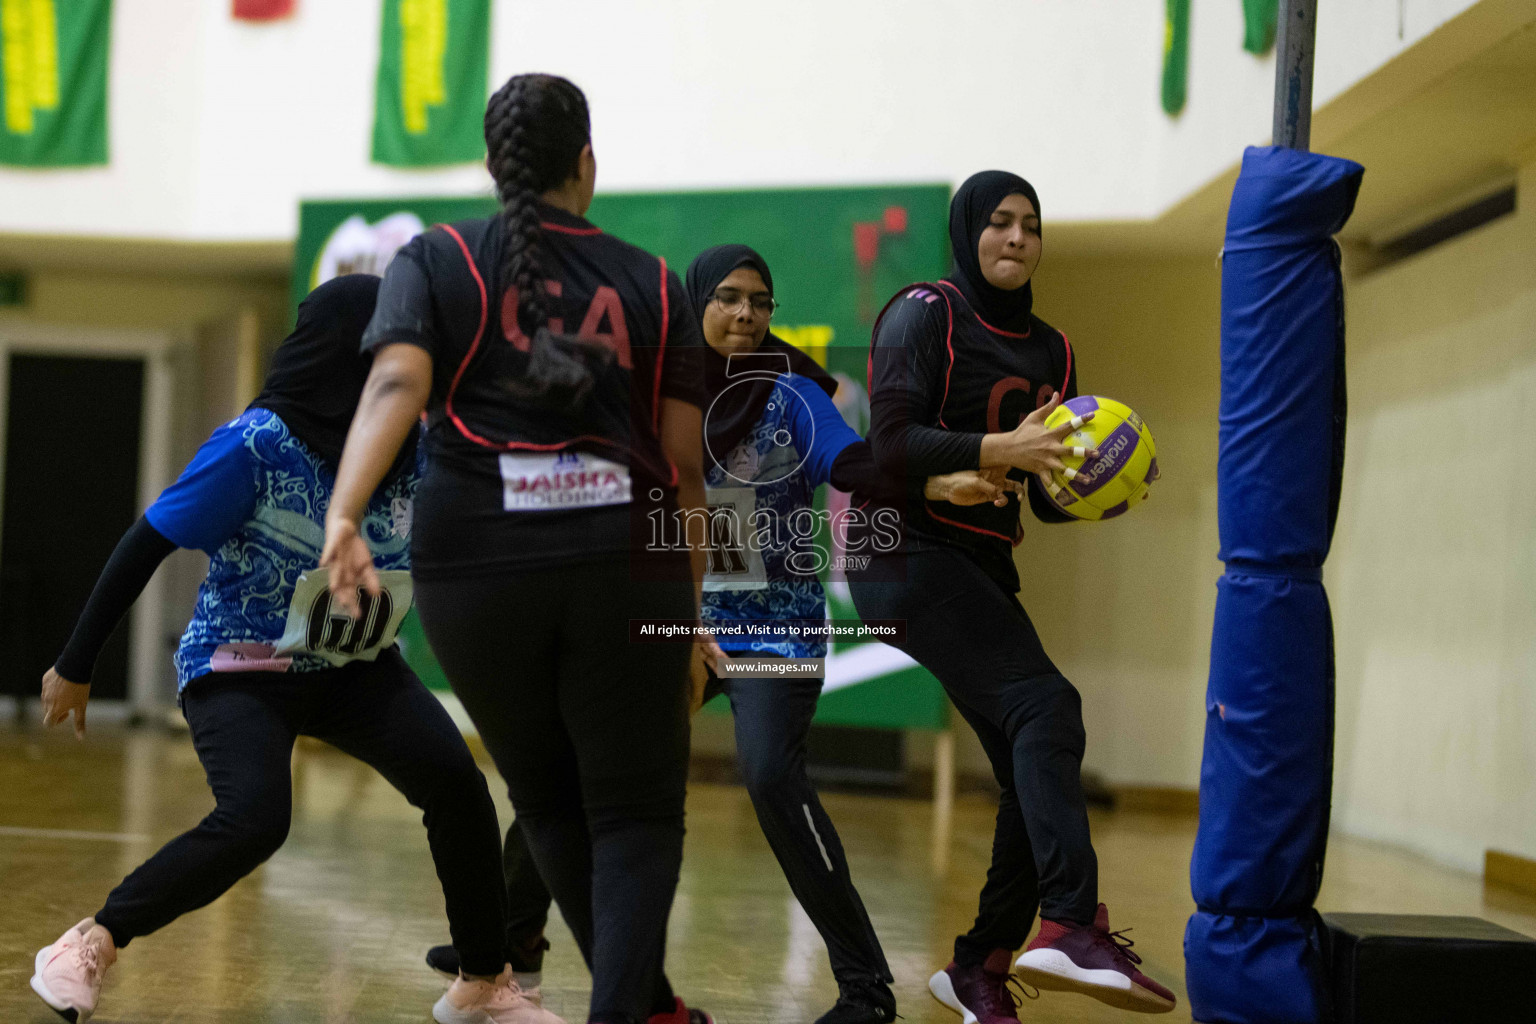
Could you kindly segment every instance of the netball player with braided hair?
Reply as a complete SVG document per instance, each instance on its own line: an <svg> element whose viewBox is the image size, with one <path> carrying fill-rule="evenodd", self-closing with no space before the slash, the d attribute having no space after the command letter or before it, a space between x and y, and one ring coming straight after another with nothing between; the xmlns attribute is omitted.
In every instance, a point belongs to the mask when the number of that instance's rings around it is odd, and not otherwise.
<svg viewBox="0 0 1536 1024"><path fill-rule="evenodd" d="M631 643L630 619L697 620L696 571L681 547L652 551L631 541L651 513L673 515L703 506L701 334L680 282L664 261L603 233L584 219L597 175L585 96L563 77L515 75L492 96L484 116L489 166L502 206L499 215L431 230L406 245L390 264L363 346L374 353L373 371L351 428L328 521L324 562L340 602L378 588L372 562L355 526L364 503L423 409L428 413L427 462L414 530L413 570L418 606L430 644L504 779L534 859L592 971L590 1020L612 1024L705 1022L673 995L662 973L665 930L681 864L689 735L690 645Z"/></svg>
<svg viewBox="0 0 1536 1024"><path fill-rule="evenodd" d="M1006 987L1012 967L1037 987L1082 992L1119 1007L1146 1012L1172 1011L1174 994L1141 972L1129 940L1109 930L1107 909L1098 900L1098 871L1079 774L1085 741L1079 693L1050 660L1018 598L1019 580L1011 550L1022 537L1018 500L1003 505L909 502L904 510L902 551L873 557L870 571L851 582L856 607L865 618L907 620L901 648L936 675L960 713L976 730L1002 790L989 869L973 928L955 941L953 961L929 981L934 996L969 1020L997 1024L1015 1021L1015 999ZM948 224L956 271L938 284L910 286L893 298L875 325L870 358L871 444L876 461L889 473L919 477L962 470L1013 471L1026 481L1063 467L1064 438L1082 421L1047 431L1044 418L1061 400L1076 396L1077 369L1067 337L1033 313L1030 281L1041 255L1040 205L1033 186L1016 174L988 170L969 177L953 197ZM1031 485L1028 500L1037 517L1052 522L1068 519ZM1038 910L1042 927L1015 965L1012 952L1023 945Z"/></svg>
<svg viewBox="0 0 1536 1024"><path fill-rule="evenodd" d="M118 885L97 911L38 953L32 988L57 1014L74 1023L94 1014L104 975L128 944L215 900L274 853L287 838L291 814L290 759L297 735L316 736L373 766L422 811L463 971L454 984L457 1008L440 999L433 1013L440 1024L560 1024L560 1019L522 996L504 959L504 894L498 862L496 814L485 780L452 719L405 663L393 638L410 605L408 554L412 502L420 476L414 435L366 496L362 532L386 570L387 588L350 620L335 614L316 564L337 461L371 361L358 347L379 293L377 277L350 274L319 285L300 306L295 330L276 351L262 392L242 415L214 431L173 486L167 489L120 541L91 594L67 647L42 682L45 723L52 726L75 714L77 735L83 733L92 667L107 638L165 558L179 547L202 549L211 559L193 617L175 654L181 707L217 805L197 826L166 844Z"/></svg>

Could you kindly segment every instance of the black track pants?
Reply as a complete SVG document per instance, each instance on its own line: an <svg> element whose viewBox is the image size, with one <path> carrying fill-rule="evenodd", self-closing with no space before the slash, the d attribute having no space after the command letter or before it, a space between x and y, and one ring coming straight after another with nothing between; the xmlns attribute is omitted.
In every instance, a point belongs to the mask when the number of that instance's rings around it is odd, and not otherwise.
<svg viewBox="0 0 1536 1024"><path fill-rule="evenodd" d="M1001 789L991 862L973 930L956 940L955 957L962 964L978 964L995 948L1017 949L1025 943L1036 912L1053 919L1089 924L1097 907L1097 861L1091 842L1080 776L1085 739L1079 694L1049 660L1023 607L959 551L943 548L877 556L866 580L852 580L853 599L862 618L906 620L906 641L898 646L936 676L962 716L977 732Z"/></svg>
<svg viewBox="0 0 1536 1024"><path fill-rule="evenodd" d="M498 575L416 581L417 602L428 639L506 783L537 868L562 911L593 974L590 1020L613 1024L646 1019L661 998L665 930L681 866L689 743L687 643L630 643L630 618L687 619L694 615L692 585L686 582L635 582L625 561Z"/></svg>
<svg viewBox="0 0 1536 1024"><path fill-rule="evenodd" d="M189 682L182 701L194 744L216 799L216 808L194 828L171 841L118 885L95 918L121 947L214 900L273 854L287 838L292 804L291 755L298 735L317 737L375 768L424 815L431 851L444 893L452 938L466 973L496 975L505 965L505 904L495 809L483 776L452 719L393 648L372 663L355 662L341 668L307 673L213 673Z"/></svg>

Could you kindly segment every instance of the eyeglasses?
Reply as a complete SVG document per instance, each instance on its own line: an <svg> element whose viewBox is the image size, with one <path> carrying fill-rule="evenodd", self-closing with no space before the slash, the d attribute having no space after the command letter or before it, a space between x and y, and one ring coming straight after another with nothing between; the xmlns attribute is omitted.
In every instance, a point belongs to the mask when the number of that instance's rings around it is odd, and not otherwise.
<svg viewBox="0 0 1536 1024"><path fill-rule="evenodd" d="M770 296L759 293L749 294L733 288L720 288L713 293L712 299L722 312L733 315L738 313L746 303L750 302L751 308L755 314L771 318L779 303Z"/></svg>

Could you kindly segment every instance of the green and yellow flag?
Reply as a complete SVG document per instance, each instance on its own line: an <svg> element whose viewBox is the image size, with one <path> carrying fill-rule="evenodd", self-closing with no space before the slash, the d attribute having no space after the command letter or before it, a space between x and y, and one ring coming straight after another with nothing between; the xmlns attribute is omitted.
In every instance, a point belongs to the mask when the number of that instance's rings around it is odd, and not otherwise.
<svg viewBox="0 0 1536 1024"><path fill-rule="evenodd" d="M374 162L399 166L430 166L484 160L483 117L487 94L490 0L384 0L372 151Z"/></svg>
<svg viewBox="0 0 1536 1024"><path fill-rule="evenodd" d="M0 164L37 167L94 165L107 163L107 87L111 0L0 0Z"/></svg>
<svg viewBox="0 0 1536 1024"><path fill-rule="evenodd" d="M1165 0L1165 25L1161 98L1162 108L1170 115L1175 115L1182 111L1186 101L1188 73L1190 0Z"/></svg>

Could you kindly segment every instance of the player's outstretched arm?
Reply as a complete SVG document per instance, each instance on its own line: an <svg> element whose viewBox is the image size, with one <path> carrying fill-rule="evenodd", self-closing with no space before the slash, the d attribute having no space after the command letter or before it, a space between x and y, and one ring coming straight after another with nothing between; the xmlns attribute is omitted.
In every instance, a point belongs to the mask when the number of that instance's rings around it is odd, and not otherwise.
<svg viewBox="0 0 1536 1024"><path fill-rule="evenodd" d="M397 343L383 346L376 354L344 446L332 500L326 518L326 534L320 564L330 570L329 586L334 599L351 616L359 615L357 588L377 597L380 587L371 554L358 529L368 501L387 474L409 432L416 428L431 391L432 365L430 353L414 344Z"/></svg>
<svg viewBox="0 0 1536 1024"><path fill-rule="evenodd" d="M52 726L67 720L74 713L76 738L84 738L86 708L95 663L109 636L143 590L161 562L178 547L141 517L125 534L104 567L69 640L54 666L43 676L41 690L44 726Z"/></svg>
<svg viewBox="0 0 1536 1024"><path fill-rule="evenodd" d="M962 506L976 505L990 502L1000 507L1005 506L1010 493L1023 497L1027 491L1024 482L1009 478L1005 466L980 470L967 470L926 478L923 496L929 500L940 500Z"/></svg>
<svg viewBox="0 0 1536 1024"><path fill-rule="evenodd" d="M123 536L106 563L63 651L43 678L41 689L44 722L48 727L74 716L76 737L84 738L86 704L96 661L108 638L144 589L161 563L179 547L197 548L212 554L228 540L249 516L255 497L255 478L243 439L243 416L213 432L178 478Z"/></svg>

